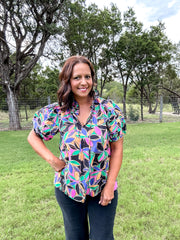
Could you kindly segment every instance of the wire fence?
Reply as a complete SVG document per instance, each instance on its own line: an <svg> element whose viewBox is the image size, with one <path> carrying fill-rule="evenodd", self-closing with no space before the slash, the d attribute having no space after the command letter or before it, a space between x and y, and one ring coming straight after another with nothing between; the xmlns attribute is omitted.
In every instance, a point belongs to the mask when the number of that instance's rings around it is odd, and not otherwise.
<svg viewBox="0 0 180 240"><path fill-rule="evenodd" d="M143 102L142 108L140 104L140 99L131 98L127 100L126 105L126 119L127 123L148 123L171 122L175 122L180 121L180 98L164 99L163 103L163 99L159 98L157 102L152 103L151 108L152 113L150 113L150 107L147 101ZM27 99L19 99L18 103L20 122L22 129L32 129L32 120L34 113L42 107L51 103L50 97L47 98L42 98L26 100ZM9 117L8 106L5 100L4 102L0 104L0 131L9 130ZM118 104L123 111L123 105L122 100ZM143 121L142 119L143 116Z"/></svg>

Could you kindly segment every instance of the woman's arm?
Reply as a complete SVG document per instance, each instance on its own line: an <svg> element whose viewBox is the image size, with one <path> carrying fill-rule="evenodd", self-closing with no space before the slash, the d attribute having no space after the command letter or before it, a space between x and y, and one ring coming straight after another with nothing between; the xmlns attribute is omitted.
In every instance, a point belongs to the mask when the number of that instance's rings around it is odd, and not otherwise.
<svg viewBox="0 0 180 240"><path fill-rule="evenodd" d="M65 162L61 160L52 153L46 146L41 138L37 136L33 129L31 131L28 136L28 141L29 143L38 155L40 156L49 163L54 170L58 172L62 170L65 166Z"/></svg>
<svg viewBox="0 0 180 240"><path fill-rule="evenodd" d="M109 172L106 185L105 186L101 194L100 203L100 204L104 206L108 205L110 201L114 198L114 190L115 182L116 180L121 167L123 156L123 138L120 138L118 141L114 142L111 143L111 154L110 161Z"/></svg>

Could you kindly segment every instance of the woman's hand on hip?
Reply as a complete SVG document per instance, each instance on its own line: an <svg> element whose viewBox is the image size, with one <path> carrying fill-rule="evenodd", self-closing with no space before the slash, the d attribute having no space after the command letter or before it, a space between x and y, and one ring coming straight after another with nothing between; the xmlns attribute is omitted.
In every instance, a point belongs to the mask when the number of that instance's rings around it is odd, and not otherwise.
<svg viewBox="0 0 180 240"><path fill-rule="evenodd" d="M60 172L65 166L66 165L65 162L57 157L56 158L52 160L50 164L53 169L57 172Z"/></svg>

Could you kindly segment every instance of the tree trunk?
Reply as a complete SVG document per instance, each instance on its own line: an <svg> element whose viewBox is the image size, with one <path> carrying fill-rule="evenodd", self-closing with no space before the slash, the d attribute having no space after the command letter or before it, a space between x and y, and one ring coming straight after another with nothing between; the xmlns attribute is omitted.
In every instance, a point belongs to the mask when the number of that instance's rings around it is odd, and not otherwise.
<svg viewBox="0 0 180 240"><path fill-rule="evenodd" d="M143 117L143 87L141 87L141 120L143 121L144 120Z"/></svg>
<svg viewBox="0 0 180 240"><path fill-rule="evenodd" d="M101 76L100 83L100 97L102 97L103 87L102 81L103 81Z"/></svg>
<svg viewBox="0 0 180 240"><path fill-rule="evenodd" d="M151 114L155 114L158 104L158 100L157 98L155 105L153 110L152 107L152 103L151 102L147 103L149 104L149 108L148 112Z"/></svg>
<svg viewBox="0 0 180 240"><path fill-rule="evenodd" d="M21 129L20 121L19 112L18 106L17 99L15 92L10 88L10 85L8 85L6 86L7 100L9 115L9 128L12 130L17 130Z"/></svg>
<svg viewBox="0 0 180 240"><path fill-rule="evenodd" d="M25 102L25 109L26 121L28 121L28 119L27 106Z"/></svg>
<svg viewBox="0 0 180 240"><path fill-rule="evenodd" d="M147 101L148 99L149 108L148 112L151 114L155 114L158 104L159 99L158 98L159 94L158 96L158 92L157 91L156 98L156 102L153 110L152 107L152 103L148 98Z"/></svg>
<svg viewBox="0 0 180 240"><path fill-rule="evenodd" d="M155 114L156 111L158 106L158 97L157 97L155 106L151 113L154 114Z"/></svg>
<svg viewBox="0 0 180 240"><path fill-rule="evenodd" d="M125 86L123 86L123 114L125 119L127 119L126 105L126 99L127 87Z"/></svg>
<svg viewBox="0 0 180 240"><path fill-rule="evenodd" d="M152 104L150 100L148 103L149 105L149 109L148 111L151 115L152 111Z"/></svg>
<svg viewBox="0 0 180 240"><path fill-rule="evenodd" d="M163 97L161 94L160 99L160 118L159 119L160 123L162 123L163 113Z"/></svg>

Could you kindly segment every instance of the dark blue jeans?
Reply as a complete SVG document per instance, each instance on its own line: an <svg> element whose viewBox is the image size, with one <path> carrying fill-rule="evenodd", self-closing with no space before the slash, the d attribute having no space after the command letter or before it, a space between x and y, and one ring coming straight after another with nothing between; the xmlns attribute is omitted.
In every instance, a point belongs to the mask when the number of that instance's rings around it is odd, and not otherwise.
<svg viewBox="0 0 180 240"><path fill-rule="evenodd" d="M103 206L99 204L100 194L98 196L94 197L87 196L85 203L76 202L67 196L61 191L57 188L55 188L55 192L57 201L61 209L63 214L65 230L66 240L90 240L88 239L95 240L114 240L113 233L114 220L115 216L118 198L118 194L117 189L114 193L114 198L108 206ZM90 229L90 235L89 232L89 227Z"/></svg>

